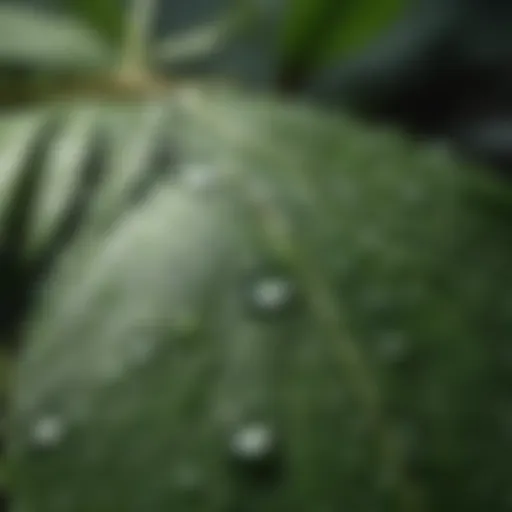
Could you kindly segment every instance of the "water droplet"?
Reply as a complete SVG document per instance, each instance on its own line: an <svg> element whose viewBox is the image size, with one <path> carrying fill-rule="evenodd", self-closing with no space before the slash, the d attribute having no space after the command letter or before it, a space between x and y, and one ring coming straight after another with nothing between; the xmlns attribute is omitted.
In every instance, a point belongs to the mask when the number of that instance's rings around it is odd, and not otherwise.
<svg viewBox="0 0 512 512"><path fill-rule="evenodd" d="M286 307L293 297L294 293L294 286L287 278L276 276L264 278L255 283L252 292L253 294L254 304L262 310L273 311L279 311Z"/></svg>
<svg viewBox="0 0 512 512"><path fill-rule="evenodd" d="M264 423L254 423L245 426L236 431L231 438L230 447L233 454L237 459L247 462L259 462L268 458L273 455L275 447L275 436L272 428Z"/></svg>
<svg viewBox="0 0 512 512"><path fill-rule="evenodd" d="M53 415L49 415L43 417L36 421L32 431L32 442L39 447L46 448L51 448L57 446L63 439L65 432L65 425L63 420L59 416Z"/></svg>
<svg viewBox="0 0 512 512"><path fill-rule="evenodd" d="M267 422L251 422L238 428L231 436L229 442L229 449L235 477L250 481L259 485L273 485L277 483L282 475L283 465L282 454L276 438L275 430Z"/></svg>
<svg viewBox="0 0 512 512"><path fill-rule="evenodd" d="M243 280L240 289L244 303L248 313L263 320L268 321L273 319L280 320L286 315L293 313L300 304L299 287L284 264L279 261L267 261L250 271Z"/></svg>

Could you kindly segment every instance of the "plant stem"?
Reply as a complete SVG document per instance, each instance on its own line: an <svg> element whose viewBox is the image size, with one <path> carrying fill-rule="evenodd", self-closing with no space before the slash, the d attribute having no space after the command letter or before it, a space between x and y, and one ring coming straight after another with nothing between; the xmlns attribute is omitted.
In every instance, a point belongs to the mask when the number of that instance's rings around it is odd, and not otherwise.
<svg viewBox="0 0 512 512"><path fill-rule="evenodd" d="M125 29L125 38L121 66L121 75L126 78L130 77L135 79L144 77L150 75L149 64L149 49L151 44L153 23L158 6L158 0L130 0L131 5L128 10Z"/></svg>

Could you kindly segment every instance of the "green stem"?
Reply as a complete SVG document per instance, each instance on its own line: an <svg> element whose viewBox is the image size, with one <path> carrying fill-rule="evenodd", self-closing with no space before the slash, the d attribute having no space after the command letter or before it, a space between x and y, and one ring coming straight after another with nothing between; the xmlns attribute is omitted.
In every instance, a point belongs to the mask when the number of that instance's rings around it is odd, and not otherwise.
<svg viewBox="0 0 512 512"><path fill-rule="evenodd" d="M122 71L132 75L144 75L149 73L148 66L149 48L151 43L151 39L154 19L158 6L158 0L131 0L131 5L128 11L125 29L125 39L123 51Z"/></svg>

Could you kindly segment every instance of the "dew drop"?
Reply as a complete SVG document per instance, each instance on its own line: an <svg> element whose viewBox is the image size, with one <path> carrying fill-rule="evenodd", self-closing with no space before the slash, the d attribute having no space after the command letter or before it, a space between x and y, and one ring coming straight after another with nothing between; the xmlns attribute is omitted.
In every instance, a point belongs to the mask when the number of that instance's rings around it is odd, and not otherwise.
<svg viewBox="0 0 512 512"><path fill-rule="evenodd" d="M233 435L230 442L230 447L233 454L237 459L247 462L258 462L266 459L273 455L275 446L275 436L272 428L264 423L254 423L245 426L236 431Z"/></svg>
<svg viewBox="0 0 512 512"><path fill-rule="evenodd" d="M254 284L252 292L254 303L255 306L262 310L275 312L283 310L291 301L294 295L294 287L290 280L283 277L275 276L261 279Z"/></svg>
<svg viewBox="0 0 512 512"><path fill-rule="evenodd" d="M65 434L65 425L63 420L59 416L53 415L49 415L38 419L33 427L32 434L32 442L37 446L43 448L52 448L60 444Z"/></svg>
<svg viewBox="0 0 512 512"><path fill-rule="evenodd" d="M283 471L283 462L282 455L274 428L266 422L257 421L242 425L232 433L229 442L229 449L235 477L260 485L274 485L279 482Z"/></svg>

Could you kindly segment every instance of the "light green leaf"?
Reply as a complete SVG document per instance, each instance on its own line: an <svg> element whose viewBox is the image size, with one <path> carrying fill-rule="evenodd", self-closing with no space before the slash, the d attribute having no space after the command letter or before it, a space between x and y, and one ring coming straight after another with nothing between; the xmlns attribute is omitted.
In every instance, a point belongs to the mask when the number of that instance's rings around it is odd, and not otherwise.
<svg viewBox="0 0 512 512"><path fill-rule="evenodd" d="M208 56L220 50L243 30L260 19L259 13L248 4L242 4L241 8L235 9L222 16L217 20L186 31L182 34L174 34L166 38L158 44L155 52L158 62L173 63L188 61Z"/></svg>
<svg viewBox="0 0 512 512"><path fill-rule="evenodd" d="M19 67L27 67L37 69L58 69L73 70L82 68L99 67L106 65L109 61L110 53L108 48L94 32L82 24L72 19L22 6L0 6L0 64Z"/></svg>

